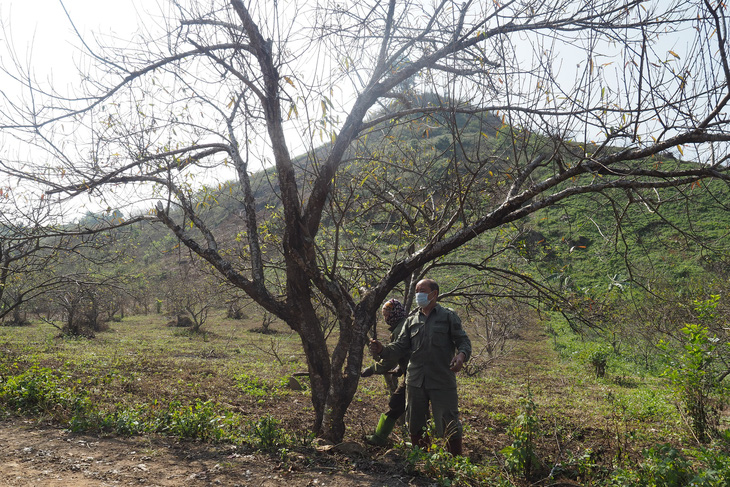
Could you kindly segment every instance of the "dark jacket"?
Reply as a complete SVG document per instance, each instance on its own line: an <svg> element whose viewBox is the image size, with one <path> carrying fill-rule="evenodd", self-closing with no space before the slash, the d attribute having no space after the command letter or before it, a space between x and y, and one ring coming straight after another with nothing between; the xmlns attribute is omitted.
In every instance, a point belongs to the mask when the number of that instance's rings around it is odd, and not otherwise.
<svg viewBox="0 0 730 487"><path fill-rule="evenodd" d="M471 355L471 343L462 326L460 318L453 310L437 305L427 317L420 311L406 319L402 331L395 341L384 347L380 355L383 361L397 360L410 354L408 365L406 383L410 386L424 387L428 389L456 389L456 374L450 370L450 362L457 352L464 352L467 362Z"/></svg>
<svg viewBox="0 0 730 487"><path fill-rule="evenodd" d="M402 357L386 360L382 359L377 361L370 367L373 371L374 374L384 374L392 370L397 366L399 366L403 374L405 372L408 364L409 354ZM400 334L407 318L403 318L391 331L390 340L391 343L395 341Z"/></svg>

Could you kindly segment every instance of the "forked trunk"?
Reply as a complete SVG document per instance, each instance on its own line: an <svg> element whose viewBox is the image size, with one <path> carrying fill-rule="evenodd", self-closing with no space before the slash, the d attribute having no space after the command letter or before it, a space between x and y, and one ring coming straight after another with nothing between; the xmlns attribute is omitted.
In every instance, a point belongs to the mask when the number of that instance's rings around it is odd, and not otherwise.
<svg viewBox="0 0 730 487"><path fill-rule="evenodd" d="M323 421L319 435L335 443L342 442L346 431L345 416L357 390L363 359L363 354L366 338L366 333L374 318L373 313L364 311L360 308L356 313L355 320L351 322L349 332L341 331L339 341L332 356L331 371L331 384L324 402Z"/></svg>

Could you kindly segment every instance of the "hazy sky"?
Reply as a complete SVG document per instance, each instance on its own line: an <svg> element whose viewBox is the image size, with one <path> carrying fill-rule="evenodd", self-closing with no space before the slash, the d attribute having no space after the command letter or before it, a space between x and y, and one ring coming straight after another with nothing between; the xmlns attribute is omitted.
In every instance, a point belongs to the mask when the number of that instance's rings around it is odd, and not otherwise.
<svg viewBox="0 0 730 487"><path fill-rule="evenodd" d="M3 27L0 56L0 61L6 65L10 62L7 51L9 47L16 52L21 62L32 65L37 75L42 78L49 71L53 71L55 81L67 81L65 77L75 75L74 59L79 57L75 50L80 44L59 0L0 0L0 21ZM127 38L138 29L137 11L134 0L63 0L63 4L80 32L86 36L99 33Z"/></svg>

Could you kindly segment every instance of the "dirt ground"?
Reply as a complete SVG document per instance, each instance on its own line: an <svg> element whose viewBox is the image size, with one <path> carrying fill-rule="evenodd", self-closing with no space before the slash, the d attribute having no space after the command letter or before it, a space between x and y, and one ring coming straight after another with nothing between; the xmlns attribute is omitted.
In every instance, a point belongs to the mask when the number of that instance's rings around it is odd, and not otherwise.
<svg viewBox="0 0 730 487"><path fill-rule="evenodd" d="M311 462L300 454L294 453L288 459L280 459L262 454L239 452L235 447L184 442L158 437L106 438L75 434L49 425L39 425L29 421L12 420L0 422L0 486L46 487L77 486L81 487L114 486L253 486L262 487L287 485L293 487L385 486L390 487L427 485L424 481L404 474L398 457L386 451L380 459L354 454L347 455L322 454L324 458L330 458L331 467L326 466L327 461ZM347 462L353 466L348 473Z"/></svg>
<svg viewBox="0 0 730 487"><path fill-rule="evenodd" d="M77 486L242 486L339 487L352 486L393 487L434 485L433 480L408 474L402 451L364 448L360 439L350 443L351 451L334 452L327 447L305 453L291 451L283 455L257 453L230 445L197 443L163 436L111 437L75 434L48 423L20 419L0 420L0 486L46 487ZM539 327L532 327L515 340L515 346L508 355L500 359L497 369L500 376L514 375L520 380L555 360L546 346L546 336ZM473 461L495 456L506 443L503 427L493 424L494 420L476 412L479 408L465 401L465 421L470 422L471 432L465 447ZM384 395L380 404L362 403L353 409L348 421L366 433L376 420L387 399ZM275 413L291 420L301 422L301 410L296 408L290 411L284 407ZM541 387L547 392L552 379L542 378ZM496 394L492 383L489 394ZM564 394L561 388L556 394Z"/></svg>

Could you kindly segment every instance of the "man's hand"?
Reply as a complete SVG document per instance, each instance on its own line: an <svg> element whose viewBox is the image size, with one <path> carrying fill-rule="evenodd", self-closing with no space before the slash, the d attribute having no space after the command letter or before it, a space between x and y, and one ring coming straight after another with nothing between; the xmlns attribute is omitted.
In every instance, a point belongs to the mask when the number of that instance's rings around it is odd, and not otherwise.
<svg viewBox="0 0 730 487"><path fill-rule="evenodd" d="M450 370L456 373L461 370L465 362L466 357L463 352L459 352L451 361L450 366Z"/></svg>
<svg viewBox="0 0 730 487"><path fill-rule="evenodd" d="M369 377L373 375L374 373L373 367L369 366L369 367L364 368L361 373L361 377Z"/></svg>
<svg viewBox="0 0 730 487"><path fill-rule="evenodd" d="M393 375L396 377L400 377L405 374L405 370L404 370L399 366L401 365L397 365L392 371Z"/></svg>
<svg viewBox="0 0 730 487"><path fill-rule="evenodd" d="M370 339L369 349L372 355L375 356L379 355L382 351L383 347L382 343L375 339Z"/></svg>

